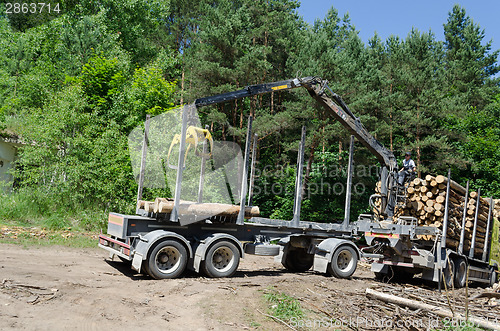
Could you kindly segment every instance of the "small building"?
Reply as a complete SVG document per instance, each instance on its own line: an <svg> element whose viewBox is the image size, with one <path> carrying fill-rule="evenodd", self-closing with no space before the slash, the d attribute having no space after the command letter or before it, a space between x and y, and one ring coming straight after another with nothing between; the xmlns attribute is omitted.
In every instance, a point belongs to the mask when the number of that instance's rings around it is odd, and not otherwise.
<svg viewBox="0 0 500 331"><path fill-rule="evenodd" d="M14 166L17 156L17 150L22 144L18 136L12 133L8 133L4 131L5 132L0 132L0 190L7 192L11 190L13 183L13 179L12 175L10 171Z"/></svg>

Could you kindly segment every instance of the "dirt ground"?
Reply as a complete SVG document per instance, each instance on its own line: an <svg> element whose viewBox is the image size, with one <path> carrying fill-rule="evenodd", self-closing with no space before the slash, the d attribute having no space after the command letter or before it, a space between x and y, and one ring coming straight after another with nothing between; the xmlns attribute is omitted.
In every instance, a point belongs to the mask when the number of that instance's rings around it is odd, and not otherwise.
<svg viewBox="0 0 500 331"><path fill-rule="evenodd" d="M0 252L0 329L54 330L72 328L85 330L117 328L137 329L192 330L276 329L287 328L262 314L268 313L269 305L263 298L263 293L273 287L294 297L313 296L323 288L338 289L347 292L361 292L372 283L372 275L367 269L359 268L352 280L341 280L309 272L298 274L288 273L270 257L259 257L248 255L242 261L235 277L228 279L210 279L188 272L184 278L171 280L153 280L149 277L137 274L120 261L109 261L107 252L99 249L77 249L58 246L25 248L15 245L1 244ZM316 309L306 304L301 304L306 309Z"/></svg>
<svg viewBox="0 0 500 331"><path fill-rule="evenodd" d="M183 278L170 280L157 280L135 273L125 263L109 260L107 252L100 249L80 249L57 246L24 248L18 245L0 244L0 329L55 330L70 329L89 330L129 329L160 330L290 330L284 324L268 317L270 305L264 298L265 291L276 290L298 299L306 315L303 321L285 321L294 329L382 329L376 325L333 325L334 320L374 316L374 312L390 318L412 318L411 312L380 305L365 297L365 288L385 285L376 281L366 265L360 264L352 279L338 279L310 272L296 274L288 272L271 257L260 257L248 255L242 260L238 271L232 279L210 279L188 272ZM415 285L408 285L406 291L421 290ZM391 291L401 291L397 284ZM436 290L426 290L432 294Z"/></svg>

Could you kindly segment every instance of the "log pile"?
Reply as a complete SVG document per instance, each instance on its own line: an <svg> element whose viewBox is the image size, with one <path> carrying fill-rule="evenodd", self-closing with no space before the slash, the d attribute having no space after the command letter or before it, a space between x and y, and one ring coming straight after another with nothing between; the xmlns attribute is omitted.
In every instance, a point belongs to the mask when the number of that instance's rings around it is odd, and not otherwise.
<svg viewBox="0 0 500 331"><path fill-rule="evenodd" d="M493 215L495 218L500 219L500 199L494 199L495 205L494 203Z"/></svg>
<svg viewBox="0 0 500 331"><path fill-rule="evenodd" d="M396 211L394 221L400 216L414 216L418 221L418 225L436 227L442 229L444 220L446 196L446 191L448 180L445 176L435 176L427 175L424 179L417 178L410 182L407 187L407 197L405 205ZM457 248L459 244L462 225L466 189L457 183L451 180L450 185L448 229L447 234L447 246L451 248ZM489 207L489 199L480 198L474 254L479 257L483 250L485 242ZM478 194L477 192L470 192L466 208L465 236L464 241L464 252L468 252L471 245ZM424 235L419 239L428 240L434 240L434 236ZM494 209L500 214L500 205Z"/></svg>
<svg viewBox="0 0 500 331"><path fill-rule="evenodd" d="M207 218L216 217L221 217L231 219L235 219L239 213L240 209L239 205L212 203L199 203L188 201L180 200L179 211L178 210L179 215L192 215L201 217L206 216ZM174 204L174 200L170 198L157 198L153 201L139 201L139 209L142 209L148 213L161 214L169 214L172 212ZM259 207L255 206L249 207L245 207L245 218L255 217L260 215Z"/></svg>

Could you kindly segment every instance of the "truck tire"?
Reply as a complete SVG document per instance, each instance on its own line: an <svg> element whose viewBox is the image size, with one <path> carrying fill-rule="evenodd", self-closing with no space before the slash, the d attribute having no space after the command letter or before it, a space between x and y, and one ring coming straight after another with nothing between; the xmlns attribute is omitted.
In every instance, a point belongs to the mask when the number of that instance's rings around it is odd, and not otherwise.
<svg viewBox="0 0 500 331"><path fill-rule="evenodd" d="M347 278L351 276L355 271L357 267L357 263L358 259L357 253L352 246L344 245L337 248L333 256L330 264L329 262L328 268L328 272L332 275L338 278Z"/></svg>
<svg viewBox="0 0 500 331"><path fill-rule="evenodd" d="M443 277L442 281L446 287L447 289L451 289L453 287L454 283L455 265L452 259L448 258L447 262L443 270L443 272L442 277Z"/></svg>
<svg viewBox="0 0 500 331"><path fill-rule="evenodd" d="M466 286L467 274L467 264L465 260L466 259L464 259L459 258L455 260L455 265L454 284L455 288L462 288Z"/></svg>
<svg viewBox="0 0 500 331"><path fill-rule="evenodd" d="M226 240L220 240L213 244L209 249L202 264L202 271L209 277L215 278L228 277L232 276L236 271L239 265L240 257L239 249L231 242Z"/></svg>
<svg viewBox="0 0 500 331"><path fill-rule="evenodd" d="M495 269L491 269L491 271L489 281L489 287L493 287L494 285L497 281L497 273Z"/></svg>
<svg viewBox="0 0 500 331"><path fill-rule="evenodd" d="M287 270L294 272L304 272L309 270L313 266L314 258L314 254L308 254L306 249L302 248L296 248L289 245L285 247L286 253L286 258L283 265Z"/></svg>
<svg viewBox="0 0 500 331"><path fill-rule="evenodd" d="M148 260L144 260L141 266L141 273L144 275L151 275L149 276L153 277L151 274L151 273L149 269L148 262L149 262Z"/></svg>
<svg viewBox="0 0 500 331"><path fill-rule="evenodd" d="M184 245L178 241L172 239L170 240L165 240L160 242L152 249L148 255L146 271L155 279L170 279L179 277L184 271L186 267L188 259L187 251Z"/></svg>

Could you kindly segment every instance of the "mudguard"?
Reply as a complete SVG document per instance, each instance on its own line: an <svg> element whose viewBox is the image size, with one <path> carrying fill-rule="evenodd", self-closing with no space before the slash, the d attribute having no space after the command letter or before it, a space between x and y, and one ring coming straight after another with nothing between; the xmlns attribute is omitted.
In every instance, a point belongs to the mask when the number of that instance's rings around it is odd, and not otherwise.
<svg viewBox="0 0 500 331"><path fill-rule="evenodd" d="M190 260L193 256L193 251L190 243L187 239L180 235L174 232L162 230L156 230L148 233L144 235L139 235L138 242L133 252L133 256L132 265L133 269L139 272L141 271L142 261L146 260L149 251L153 245L163 239L176 239L184 244L189 255Z"/></svg>
<svg viewBox="0 0 500 331"><path fill-rule="evenodd" d="M188 265L188 268L195 271L195 272L199 272L201 263L205 258L206 252L213 243L219 240L224 239L231 241L238 249L240 253L241 258L244 258L244 250L242 244L233 236L229 234L225 233L215 233L201 240L194 245L194 257Z"/></svg>
<svg viewBox="0 0 500 331"><path fill-rule="evenodd" d="M357 254L358 261L361 255L359 250L355 244L350 241L344 239L332 238L323 240L316 248L314 259L313 270L322 273L327 273L327 268L329 263L331 263L334 254L337 248L344 245L347 245L353 248Z"/></svg>

